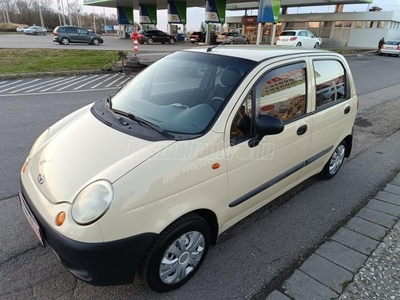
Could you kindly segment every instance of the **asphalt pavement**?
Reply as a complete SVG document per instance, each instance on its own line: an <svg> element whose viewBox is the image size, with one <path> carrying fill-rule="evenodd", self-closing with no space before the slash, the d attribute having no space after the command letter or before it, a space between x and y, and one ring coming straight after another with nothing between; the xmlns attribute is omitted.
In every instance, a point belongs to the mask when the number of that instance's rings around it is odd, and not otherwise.
<svg viewBox="0 0 400 300"><path fill-rule="evenodd" d="M284 300L290 299L294 300L353 299L388 299L393 300L400 299L400 173L397 173L381 190L366 201L366 205L360 208L351 219L350 219L304 260L278 288L264 298L268 300ZM400 150L400 131L385 139L384 143L373 149L374 153L372 159L374 163L379 162L379 156L385 154L387 145L395 145ZM367 163L363 162L352 161L352 163ZM345 195L345 191L338 191ZM85 72L93 72L92 69ZM400 156L397 153L397 161ZM369 172L367 166L365 171ZM50 74L43 74L44 77Z"/></svg>

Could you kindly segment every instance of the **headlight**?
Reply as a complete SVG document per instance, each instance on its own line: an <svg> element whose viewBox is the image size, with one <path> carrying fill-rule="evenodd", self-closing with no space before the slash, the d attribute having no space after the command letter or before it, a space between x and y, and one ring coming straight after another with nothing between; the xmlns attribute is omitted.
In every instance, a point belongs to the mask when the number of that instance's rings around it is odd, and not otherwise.
<svg viewBox="0 0 400 300"><path fill-rule="evenodd" d="M100 180L92 183L85 187L77 196L73 204L72 211L72 216L75 221L79 224L83 225L87 225L94 222L103 216L108 209L111 202L113 198L113 189L112 184L108 181L104 180Z"/></svg>
<svg viewBox="0 0 400 300"><path fill-rule="evenodd" d="M28 158L31 158L44 144L48 135L49 131L49 129L46 129L37 139L33 145L28 156Z"/></svg>

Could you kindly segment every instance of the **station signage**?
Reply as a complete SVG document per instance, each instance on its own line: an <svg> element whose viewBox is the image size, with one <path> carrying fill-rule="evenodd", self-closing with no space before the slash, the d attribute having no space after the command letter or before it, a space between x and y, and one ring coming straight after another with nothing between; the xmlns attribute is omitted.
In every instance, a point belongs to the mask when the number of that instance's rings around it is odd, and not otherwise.
<svg viewBox="0 0 400 300"><path fill-rule="evenodd" d="M134 19L133 10L131 7L121 7L117 6L117 16L118 24L125 25L129 25L134 23Z"/></svg>
<svg viewBox="0 0 400 300"><path fill-rule="evenodd" d="M139 20L140 24L152 24L157 25L157 9L156 5L143 4L139 4Z"/></svg>
<svg viewBox="0 0 400 300"><path fill-rule="evenodd" d="M186 24L186 20L187 16L186 15L187 7L187 3L185 2L178 1L168 0L168 23L171 24L175 23L176 24Z"/></svg>
<svg viewBox="0 0 400 300"><path fill-rule="evenodd" d="M226 0L206 0L205 19L205 23L216 23L225 24L226 4Z"/></svg>
<svg viewBox="0 0 400 300"><path fill-rule="evenodd" d="M278 23L279 21L280 12L281 4L281 0L260 0L259 4L258 23Z"/></svg>

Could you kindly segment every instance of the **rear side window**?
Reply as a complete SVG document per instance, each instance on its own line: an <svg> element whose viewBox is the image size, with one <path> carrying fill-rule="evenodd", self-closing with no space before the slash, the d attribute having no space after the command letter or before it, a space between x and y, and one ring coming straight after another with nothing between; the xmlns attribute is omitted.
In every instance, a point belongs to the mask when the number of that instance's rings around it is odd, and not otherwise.
<svg viewBox="0 0 400 300"><path fill-rule="evenodd" d="M342 64L338 61L334 60L320 60L313 62L314 66L315 81L316 87L316 108L333 105L336 102L347 99L349 95L345 69Z"/></svg>
<svg viewBox="0 0 400 300"><path fill-rule="evenodd" d="M72 27L67 27L66 30L67 33L70 34L76 34L77 32L76 28Z"/></svg>
<svg viewBox="0 0 400 300"><path fill-rule="evenodd" d="M284 31L279 35L284 36L295 36L296 34L296 32L292 31Z"/></svg>

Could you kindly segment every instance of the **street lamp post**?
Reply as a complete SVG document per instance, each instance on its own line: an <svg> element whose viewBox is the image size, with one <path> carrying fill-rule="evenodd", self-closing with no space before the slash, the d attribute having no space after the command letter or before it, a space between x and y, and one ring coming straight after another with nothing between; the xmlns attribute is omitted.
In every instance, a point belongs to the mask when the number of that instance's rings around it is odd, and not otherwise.
<svg viewBox="0 0 400 300"><path fill-rule="evenodd" d="M40 19L41 23L41 27L45 28L44 27L44 23L42 14L43 4L40 4L39 7Z"/></svg>

